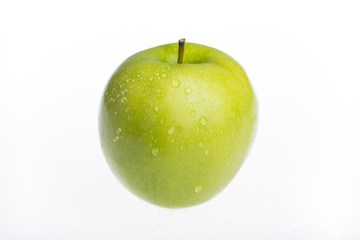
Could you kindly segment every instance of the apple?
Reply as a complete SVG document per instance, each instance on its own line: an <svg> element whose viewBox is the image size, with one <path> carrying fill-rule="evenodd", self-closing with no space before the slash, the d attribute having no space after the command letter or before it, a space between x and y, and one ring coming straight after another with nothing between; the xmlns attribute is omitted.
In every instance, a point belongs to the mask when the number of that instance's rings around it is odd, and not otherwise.
<svg viewBox="0 0 360 240"><path fill-rule="evenodd" d="M210 199L225 188L234 177L243 163L253 141L257 126L258 106L255 95L244 70L233 58L215 48L193 43L187 43L182 39L177 43L155 47L135 54L124 61L112 76L106 87L101 103L99 119L100 139L103 152L113 172L124 185L136 195L145 200L156 205L168 208L180 208L200 204Z"/></svg>

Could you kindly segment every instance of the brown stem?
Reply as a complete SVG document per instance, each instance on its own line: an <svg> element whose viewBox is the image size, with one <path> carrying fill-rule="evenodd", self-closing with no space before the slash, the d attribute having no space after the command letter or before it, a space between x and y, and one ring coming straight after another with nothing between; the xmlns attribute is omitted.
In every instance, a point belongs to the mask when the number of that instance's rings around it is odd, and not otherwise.
<svg viewBox="0 0 360 240"><path fill-rule="evenodd" d="M178 64L182 64L183 62L183 58L184 52L185 40L186 42L185 38L181 38L178 43L179 47L178 56Z"/></svg>

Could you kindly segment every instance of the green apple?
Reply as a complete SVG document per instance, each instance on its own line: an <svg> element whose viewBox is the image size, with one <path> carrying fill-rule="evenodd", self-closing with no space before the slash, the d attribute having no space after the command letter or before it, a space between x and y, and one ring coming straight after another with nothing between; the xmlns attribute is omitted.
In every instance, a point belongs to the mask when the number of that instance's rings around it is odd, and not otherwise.
<svg viewBox="0 0 360 240"><path fill-rule="evenodd" d="M185 43L181 40L179 45L169 44L156 47L138 53L125 60L112 76L106 88L101 103L99 121L101 145L105 156L113 172L124 185L139 197L151 203L168 208L178 208L196 205L209 200L226 187L236 174L244 161L254 138L257 124L258 106L255 95L243 68L232 58L226 54L213 48L193 43Z"/></svg>

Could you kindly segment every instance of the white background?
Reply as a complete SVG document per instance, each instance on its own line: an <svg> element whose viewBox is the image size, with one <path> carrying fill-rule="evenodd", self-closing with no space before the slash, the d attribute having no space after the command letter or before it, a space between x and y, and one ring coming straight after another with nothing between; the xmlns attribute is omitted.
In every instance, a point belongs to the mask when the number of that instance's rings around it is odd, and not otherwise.
<svg viewBox="0 0 360 240"><path fill-rule="evenodd" d="M12 1L0 1L0 239L240 239L244 240L311 239L360 239L360 152L359 148L360 62L360 8L357 1L168 1ZM247 161L230 185L212 200L199 206L177 210L164 209L145 202L134 196L115 179L103 157L98 138L98 113L101 95L110 76L125 58L141 50L176 41L181 37L186 37L188 41L215 47L231 55L245 68L256 92L260 105L260 119L257 137Z"/></svg>

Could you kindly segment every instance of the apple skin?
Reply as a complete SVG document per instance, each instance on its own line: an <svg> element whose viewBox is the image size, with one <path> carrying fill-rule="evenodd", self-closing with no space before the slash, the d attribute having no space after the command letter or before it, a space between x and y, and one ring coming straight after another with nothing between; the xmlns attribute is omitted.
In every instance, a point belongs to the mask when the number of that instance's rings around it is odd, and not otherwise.
<svg viewBox="0 0 360 240"><path fill-rule="evenodd" d="M178 208L196 205L209 200L226 187L236 174L243 163L253 141L257 126L258 106L255 95L244 70L236 61L226 54L213 48L193 43L186 43L183 64L177 64L178 44L163 45L140 52L126 59L112 76L105 90L101 103L99 121L101 145L105 156L113 172L126 187L139 197L156 205L168 208Z"/></svg>

